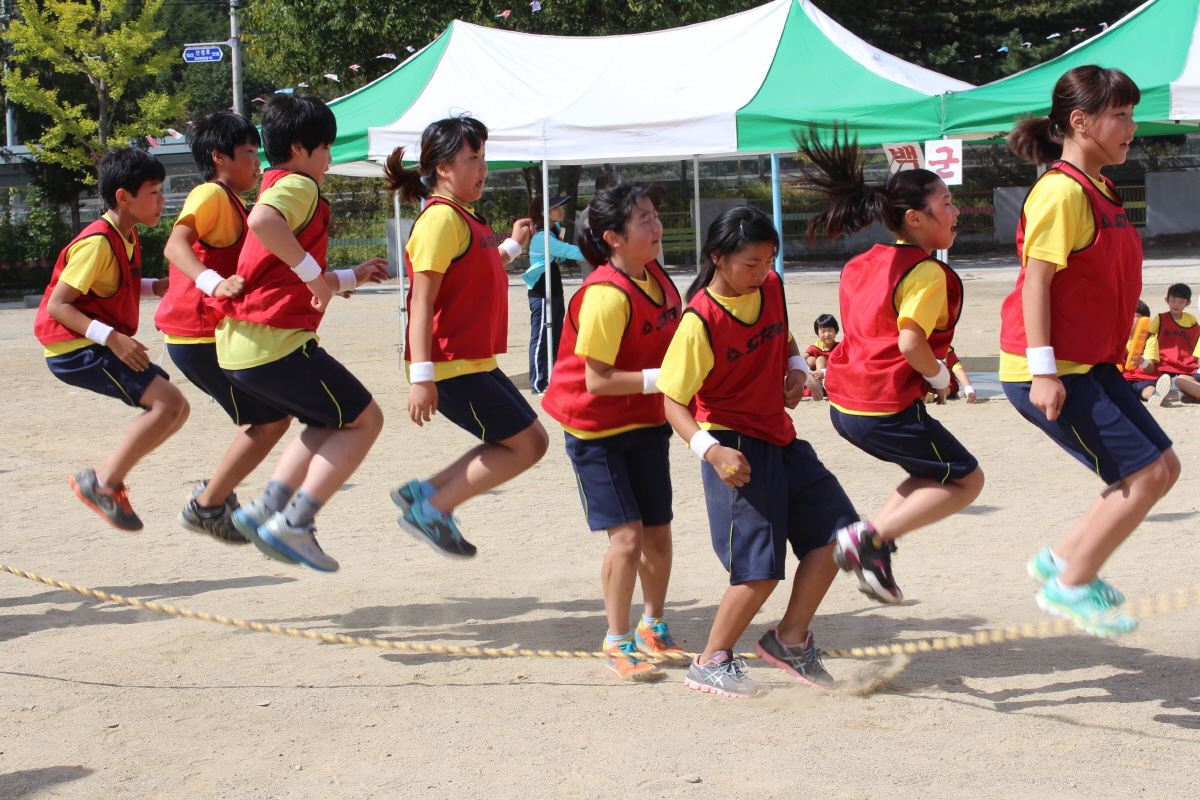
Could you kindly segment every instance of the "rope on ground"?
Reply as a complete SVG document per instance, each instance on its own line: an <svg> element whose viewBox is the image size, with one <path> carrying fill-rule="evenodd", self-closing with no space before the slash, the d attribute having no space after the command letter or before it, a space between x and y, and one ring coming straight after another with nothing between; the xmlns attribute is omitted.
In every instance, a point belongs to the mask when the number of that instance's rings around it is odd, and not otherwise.
<svg viewBox="0 0 1200 800"><path fill-rule="evenodd" d="M143 601L46 578L0 564L0 570L36 582L115 604L249 630L325 642L403 651L418 654L456 655L494 658L536 657L605 659L611 656L603 652L435 645L316 632L198 612ZM863 659L946 651L1077 633L1076 627L1064 619L1044 620L1038 623L984 630L957 636L822 651L823 658ZM1132 617L1143 619L1200 606L1200 585L1140 600L1130 611ZM659 655L658 660L692 660L697 653ZM735 654L747 660L760 658L755 652Z"/></svg>

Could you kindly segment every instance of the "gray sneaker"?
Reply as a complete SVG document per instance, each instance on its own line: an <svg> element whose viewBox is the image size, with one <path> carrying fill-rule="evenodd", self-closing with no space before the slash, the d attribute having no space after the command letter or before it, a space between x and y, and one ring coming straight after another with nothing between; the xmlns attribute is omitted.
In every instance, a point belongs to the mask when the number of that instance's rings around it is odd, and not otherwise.
<svg viewBox="0 0 1200 800"><path fill-rule="evenodd" d="M256 498L239 507L232 512L230 518L233 525L242 534L261 552L274 560L287 564L297 564L296 560L269 546L261 539L257 530L273 515L263 504L260 498Z"/></svg>
<svg viewBox="0 0 1200 800"><path fill-rule="evenodd" d="M208 535L223 543L238 545L248 544L249 540L235 527L231 519L232 511L238 507L236 495L232 493L224 500L221 513L215 517L207 517L202 514L197 499L209 483L205 480L195 487L188 502L180 513L178 520L182 527L190 531Z"/></svg>
<svg viewBox="0 0 1200 800"><path fill-rule="evenodd" d="M763 635L755 646L755 652L767 663L782 669L801 682L814 687L832 689L835 685L835 681L824 668L810 629L803 645L787 646L778 639L777 627L772 627Z"/></svg>
<svg viewBox="0 0 1200 800"><path fill-rule="evenodd" d="M126 488L123 484L117 487L105 488L100 486L93 468L89 468L76 473L69 481L71 488L78 498L112 525L117 528L128 531L138 531L143 528L143 524L130 505Z"/></svg>
<svg viewBox="0 0 1200 800"><path fill-rule="evenodd" d="M746 676L744 660L733 657L732 651L718 651L707 664L701 665L693 660L684 681L686 687L703 692L715 694L726 697L742 699L755 697L763 693L763 686Z"/></svg>
<svg viewBox="0 0 1200 800"><path fill-rule="evenodd" d="M339 563L322 550L315 536L315 526L297 527L290 526L286 521L284 514L280 512L271 516L257 531L259 538L269 547L287 556L304 565L319 571L332 572L339 570Z"/></svg>

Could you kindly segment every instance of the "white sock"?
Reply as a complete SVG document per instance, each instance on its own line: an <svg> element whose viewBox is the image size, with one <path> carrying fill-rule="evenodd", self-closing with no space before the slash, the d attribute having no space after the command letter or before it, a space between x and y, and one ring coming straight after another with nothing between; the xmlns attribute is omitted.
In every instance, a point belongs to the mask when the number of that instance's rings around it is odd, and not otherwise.
<svg viewBox="0 0 1200 800"><path fill-rule="evenodd" d="M1060 572L1066 568L1068 564L1067 560L1062 558L1055 553L1051 547L1049 551L1050 556L1055 566Z"/></svg>

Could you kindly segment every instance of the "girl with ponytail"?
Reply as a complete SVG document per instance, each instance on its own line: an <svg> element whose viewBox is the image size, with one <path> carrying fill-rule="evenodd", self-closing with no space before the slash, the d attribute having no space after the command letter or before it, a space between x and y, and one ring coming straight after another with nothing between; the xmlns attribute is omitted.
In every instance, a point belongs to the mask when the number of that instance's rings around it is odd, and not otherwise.
<svg viewBox="0 0 1200 800"><path fill-rule="evenodd" d="M422 134L418 169L403 167L404 148L397 148L388 159L385 173L390 189L409 202L426 201L405 247L405 265L409 282L405 359L410 385L408 408L411 420L421 426L439 411L482 442L428 480L412 480L392 492L392 499L403 511L398 521L403 529L448 556L473 557L477 549L464 539L451 512L463 502L520 474L539 460L547 448L547 434L527 401L498 367L496 355L507 351L508 281L504 265L521 254L532 228L528 218L515 221L510 238L500 244L486 221L470 205L480 199L488 170L484 154L488 131L480 121L462 115L432 123Z"/></svg>
<svg viewBox="0 0 1200 800"><path fill-rule="evenodd" d="M962 282L953 270L930 254L951 247L959 213L944 182L933 172L919 169L898 172L880 186L866 183L858 145L834 130L832 145L819 142L815 130L801 142L800 151L811 163L803 169L808 183L830 198L830 207L809 222L810 242L820 229L831 239L880 221L896 236L896 244L879 244L845 264L839 288L843 341L829 358L824 383L834 427L841 436L874 457L900 466L909 473L871 521L857 521L836 530L835 560L843 570L855 572L862 592L883 603L900 603L904 597L891 572L891 557L897 537L961 511L979 495L985 480L974 456L925 409L924 398L932 389L938 404L946 403L951 377L945 361L962 308Z"/></svg>
<svg viewBox="0 0 1200 800"><path fill-rule="evenodd" d="M1028 563L1029 574L1043 584L1035 599L1040 607L1097 636L1116 636L1134 631L1137 622L1121 610L1122 594L1097 576L1099 569L1173 485L1181 469L1170 440L1123 378L1117 363L1122 362L1130 316L1135 313L1141 291L1142 245L1110 181L1101 175L1102 167L1124 163L1137 126L1132 117L1141 92L1128 76L1118 70L1089 65L1068 70L1056 84L1048 116L1020 121L1009 137L1010 148L1025 159L1050 166L1026 196L1016 242L1022 267L1015 288L1002 305L1000 378L1013 408L1101 478L1106 487L1080 521L1057 542L1040 550Z"/></svg>
<svg viewBox="0 0 1200 800"><path fill-rule="evenodd" d="M700 258L699 276L687 294L690 301L663 361L657 384L665 396L666 419L700 459L713 548L728 574L730 585L723 596L704 651L691 664L684 683L688 688L730 697L754 697L762 685L746 676L744 660L733 657L733 647L786 573L788 545L800 560L782 620L763 634L754 649L762 658L804 684L829 688L835 683L824 668L809 625L838 570L832 560L834 529L858 516L836 478L821 463L810 444L798 438L787 408L794 408L803 395L809 367L789 329L782 281L772 268L780 242L772 221L758 208L742 206L725 211L711 224Z"/></svg>
<svg viewBox="0 0 1200 800"><path fill-rule="evenodd" d="M679 294L657 259L662 231L657 210L664 196L660 185L621 184L598 192L588 208L588 228L579 233L580 248L594 268L569 303L558 356L542 406L564 429L566 451L574 469L588 528L607 532L609 546L600 572L608 625L602 648L609 656L605 667L623 680L648 681L665 676L648 658L681 653L664 620L664 606L672 566L672 493L669 458L670 429L665 420L663 398L656 385L659 368L683 310ZM644 609L637 626L630 627L632 595L640 577Z"/></svg>

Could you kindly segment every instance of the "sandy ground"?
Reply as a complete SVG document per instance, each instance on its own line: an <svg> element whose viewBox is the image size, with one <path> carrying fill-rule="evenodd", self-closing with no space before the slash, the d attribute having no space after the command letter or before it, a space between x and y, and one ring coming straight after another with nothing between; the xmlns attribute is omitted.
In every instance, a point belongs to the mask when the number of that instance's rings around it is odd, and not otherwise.
<svg viewBox="0 0 1200 800"><path fill-rule="evenodd" d="M729 701L685 690L680 667L654 685L622 685L594 661L411 656L242 631L105 604L0 573L0 798L633 798L877 797L882 792L941 798L1195 797L1200 753L1200 665L1195 644L1200 610L1156 617L1120 644L1078 636L919 656L873 694L823 693L800 687L779 672L752 662L753 674L772 688L762 701ZM431 472L469 446L469 438L443 419L418 430L403 415L406 387L397 366L397 296L375 291L334 305L322 330L323 344L375 391L389 422L363 467L320 517L321 541L343 566L334 576L289 567L180 529L175 518L193 483L206 477L232 434L226 417L185 381L193 415L184 430L136 469L128 482L147 529L138 535L114 531L71 496L67 475L104 457L131 417L131 410L53 380L31 333L33 310L0 311L4 447L0 454L0 554L7 565L131 597L303 628L420 642L595 650L605 627L597 579L605 537L587 531L559 432L542 464L459 511L480 556L468 563L445 561L398 531L387 491L401 480ZM980 459L989 483L973 508L904 539L894 565L909 601L898 607L871 606L844 575L834 583L814 626L820 644L834 649L1040 621L1023 563L1093 501L1099 481L1016 415L1004 400L976 404L954 403L935 412ZM1134 599L1195 584L1199 406L1156 411L1177 447L1185 469L1179 484L1107 566L1106 575ZM710 549L697 461L681 444L674 452L676 559L668 614L676 636L691 649L702 646L726 577ZM903 473L867 457L835 436L824 403L802 403L793 417L864 514L873 513ZM1015 279L1012 267L983 262L962 266L968 298L956 345L983 372L998 354L999 303ZM812 318L837 307L835 271L788 274L792 328L806 345ZM1144 298L1157 312L1169 282L1200 283L1197 260L1149 262ZM528 323L523 293L513 289L508 374L524 376ZM838 659L827 665L840 680L869 680L882 666ZM744 650L778 617L787 593L779 591L740 643ZM142 338L157 356L163 350L145 303ZM261 490L270 464L249 480L245 494Z"/></svg>

